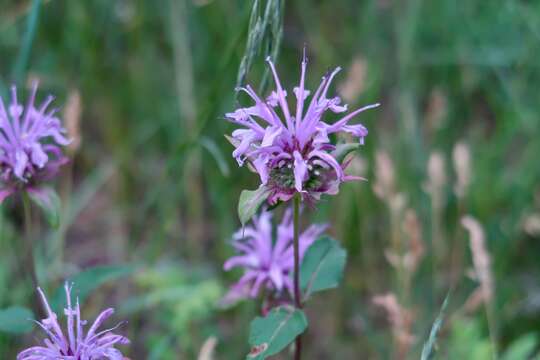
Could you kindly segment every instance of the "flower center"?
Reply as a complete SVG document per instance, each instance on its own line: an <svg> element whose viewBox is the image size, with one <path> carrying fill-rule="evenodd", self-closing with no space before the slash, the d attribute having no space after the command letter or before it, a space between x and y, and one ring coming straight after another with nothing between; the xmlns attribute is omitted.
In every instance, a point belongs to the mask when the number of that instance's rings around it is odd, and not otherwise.
<svg viewBox="0 0 540 360"><path fill-rule="evenodd" d="M293 191L295 188L294 164L292 160L283 160L279 163L270 172L270 182L272 185L284 190L288 190ZM308 190L314 190L320 188L329 178L333 172L333 170L325 167L321 163L316 160L310 160L307 165L308 171L308 175L303 184L304 189Z"/></svg>

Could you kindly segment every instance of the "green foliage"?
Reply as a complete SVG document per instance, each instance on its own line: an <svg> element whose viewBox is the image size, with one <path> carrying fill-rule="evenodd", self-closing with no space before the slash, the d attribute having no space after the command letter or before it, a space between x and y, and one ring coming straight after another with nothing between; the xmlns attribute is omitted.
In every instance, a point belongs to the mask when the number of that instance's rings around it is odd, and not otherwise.
<svg viewBox="0 0 540 360"><path fill-rule="evenodd" d="M243 190L241 193L238 204L238 215L242 225L245 225L256 213L259 208L266 200L271 190L264 186L260 186L257 190L252 191L248 190Z"/></svg>
<svg viewBox="0 0 540 360"><path fill-rule="evenodd" d="M531 334L527 334L520 337L516 340L512 342L501 358L501 360L514 360L529 359L538 344L537 335L532 333ZM537 356L540 356L538 353Z"/></svg>
<svg viewBox="0 0 540 360"><path fill-rule="evenodd" d="M266 317L258 317L251 322L250 331L249 343L251 347L251 352L247 355L246 360L262 360L268 357L276 354L282 350L288 345L293 342L296 337L304 332L308 324L307 319L302 311L291 307L276 307Z"/></svg>
<svg viewBox="0 0 540 360"><path fill-rule="evenodd" d="M448 358L453 359L467 359L488 360L493 358L493 350L488 336L482 330L480 322L475 319L471 320L461 319L457 319L453 321L451 335L447 345L448 351Z"/></svg>
<svg viewBox="0 0 540 360"><path fill-rule="evenodd" d="M117 280L130 274L135 270L135 267L131 265L112 265L110 266L98 266L83 271L68 279L67 281L69 285L73 285L72 296L77 297L82 305L88 296L95 290L106 283ZM59 309L63 308L66 304L66 302L64 286L62 285L57 290L53 298L52 305L54 308Z"/></svg>
<svg viewBox="0 0 540 360"><path fill-rule="evenodd" d="M467 358L482 360L489 360L493 358L493 351L491 342L488 335L483 331L479 321L476 319L458 319L453 322L451 335L446 346L448 349L448 358L453 359L455 355L459 358ZM540 355L537 351L538 341L537 335L532 333L522 335L508 345L508 347L501 353L500 360L514 360L537 359Z"/></svg>
<svg viewBox="0 0 540 360"><path fill-rule="evenodd" d="M304 292L304 299L309 298L312 293L337 287L343 276L344 269L346 264L347 253L340 245L338 241L328 237L322 237L314 242L308 249L305 254L301 265L300 274L300 285Z"/></svg>
<svg viewBox="0 0 540 360"><path fill-rule="evenodd" d="M14 306L6 309L0 310L0 331L15 335L20 334L26 333L31 331L34 325L33 321L34 317L32 311L26 308L18 306Z"/></svg>
<svg viewBox="0 0 540 360"><path fill-rule="evenodd" d="M215 305L223 293L222 287L205 269L188 267L184 265L163 264L152 268L144 269L137 273L134 280L142 291L139 295L132 296L123 303L119 310L121 316L130 317L136 314L151 312L156 314L151 323L156 326L163 328L165 333L174 335L173 337L153 336L149 337L150 348L155 348L155 358L164 359L178 359L180 352L190 358L195 350L194 346L200 339L200 333L192 328L194 324L199 324L213 315L216 310Z"/></svg>

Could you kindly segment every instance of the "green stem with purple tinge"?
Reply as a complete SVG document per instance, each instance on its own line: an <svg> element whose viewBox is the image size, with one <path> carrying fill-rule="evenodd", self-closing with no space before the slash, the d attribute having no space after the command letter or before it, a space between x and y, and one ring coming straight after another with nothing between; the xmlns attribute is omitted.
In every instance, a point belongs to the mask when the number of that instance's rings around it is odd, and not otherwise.
<svg viewBox="0 0 540 360"><path fill-rule="evenodd" d="M40 316L41 312L38 300L37 291L39 285L33 253L32 234L32 224L31 203L28 194L23 193L22 198L24 214L24 235L22 240L23 244L23 255L24 269L31 279L32 285L32 303L35 316Z"/></svg>
<svg viewBox="0 0 540 360"><path fill-rule="evenodd" d="M295 306L298 310L302 308L302 304L299 277L300 279L300 260L299 237L300 223L299 225L300 209L300 194L296 194L294 198L293 217L294 235L293 239L294 255L294 294ZM300 360L301 358L302 346L301 335L298 335L295 341L295 360Z"/></svg>

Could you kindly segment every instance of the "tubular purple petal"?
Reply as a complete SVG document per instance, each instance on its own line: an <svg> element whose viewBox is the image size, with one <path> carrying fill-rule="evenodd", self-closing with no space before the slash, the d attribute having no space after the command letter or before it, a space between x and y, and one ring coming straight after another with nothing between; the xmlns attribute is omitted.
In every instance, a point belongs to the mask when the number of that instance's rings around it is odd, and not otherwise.
<svg viewBox="0 0 540 360"><path fill-rule="evenodd" d="M60 120L54 116L56 110L46 111L53 99L50 95L38 108L35 104L37 89L37 82L33 82L31 90L25 107L18 103L16 87L11 87L11 101L6 111L4 100L0 98L0 190L10 189L11 193L26 189L27 187L34 186L55 176L59 167L65 163L65 158L60 150L60 146L66 146L71 142L65 137L66 131L62 126Z"/></svg>
<svg viewBox="0 0 540 360"><path fill-rule="evenodd" d="M255 217L250 225L245 227L245 231L241 229L235 234L244 233L245 237L233 236L233 245L237 254L225 262L224 269L228 271L234 267L244 268L244 274L237 283L232 286L227 296L228 299L236 299L246 297L256 298L263 288L270 294L276 297L289 296L292 289L292 283L289 276L293 270L293 254L292 250L293 232L292 216L289 208L284 215L281 222L277 227L277 231L273 231L272 220L272 213L264 210L259 217ZM301 257L305 251L324 231L328 227L324 225L313 225L300 235ZM276 239L271 235L276 234Z"/></svg>
<svg viewBox="0 0 540 360"><path fill-rule="evenodd" d="M116 327L98 332L96 331L106 319L111 316L114 311L111 307L100 314L85 337L83 333L83 328L86 323L80 316L80 312L78 300L75 308L72 308L71 297L71 287L66 283L64 287L66 295L66 301L67 305L63 312L67 318L66 324L67 332L67 339L58 323L56 314L51 309L45 295L40 288L37 289L48 317L37 324L45 331L48 337L43 340L45 347L39 346L31 347L19 353L16 360L31 360L35 359L44 360L56 360L60 359L81 360L101 360L107 357L107 354L117 354L119 359L123 358L121 352L114 347L118 344L122 345L130 343L128 339L120 335L113 334L112 332Z"/></svg>
<svg viewBox="0 0 540 360"><path fill-rule="evenodd" d="M249 108L241 108L225 115L229 120L241 127L232 133L233 143L235 147L233 155L241 166L246 160L260 175L261 183L269 187L271 191L267 201L271 204L291 199L295 193L300 193L303 199L311 202L316 201L324 194L337 194L340 184L345 180L342 168L333 157L331 153L335 147L330 141L329 134L341 132L352 134L362 144L369 131L361 124L349 124L350 120L363 111L379 106L379 104L368 105L352 112L333 123L326 122L324 118L326 113L345 113L348 108L338 96L328 97L332 81L342 68L338 67L323 77L306 110L304 104L310 92L305 87L307 64L307 59L304 52L302 59L299 84L293 90L296 100L295 115L291 116L286 99L286 92L283 88L274 64L269 58L267 59L276 87L264 101L249 85L242 89L254 100L255 105ZM274 110L277 105L283 110L281 120Z"/></svg>

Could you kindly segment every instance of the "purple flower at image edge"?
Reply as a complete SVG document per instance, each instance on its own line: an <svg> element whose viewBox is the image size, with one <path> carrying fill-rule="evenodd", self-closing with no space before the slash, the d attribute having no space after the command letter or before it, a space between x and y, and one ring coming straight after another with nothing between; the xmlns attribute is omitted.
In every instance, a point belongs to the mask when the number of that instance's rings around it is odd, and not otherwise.
<svg viewBox="0 0 540 360"><path fill-rule="evenodd" d="M0 203L7 197L20 190L30 190L42 182L49 180L55 176L61 166L67 162L67 158L63 155L61 146L67 146L70 142L66 137L66 132L56 114L58 109L48 109L54 97L50 96L38 107L34 106L37 90L37 82L33 84L30 96L25 106L19 103L17 97L17 91L14 85L11 90L11 102L6 106L0 96Z"/></svg>
<svg viewBox="0 0 540 360"><path fill-rule="evenodd" d="M265 99L259 97L250 85L237 89L248 94L254 102L253 106L239 109L225 115L228 120L243 127L234 131L230 139L235 147L233 155L241 167L246 161L259 174L262 185L266 186L271 190L268 200L270 204L291 199L295 193L301 193L304 200L318 200L322 194L337 194L341 182L361 179L344 173L347 163L340 164L332 154L336 147L330 142L329 135L341 132L352 134L362 144L369 131L361 124L349 124L350 120L365 110L377 107L380 104L372 104L353 111L331 124L322 120L326 112L341 113L347 112L347 104L342 104L339 96L328 98L328 91L334 77L340 71L339 67L323 77L309 104L304 104L311 92L305 88L305 77L307 61L304 53L299 86L293 89L296 100L296 108L294 113L290 112L286 99L287 93L282 86L273 63L268 57L267 61L273 74L276 89ZM282 117L278 116L277 109L281 112Z"/></svg>
<svg viewBox="0 0 540 360"><path fill-rule="evenodd" d="M57 315L51 309L43 291L39 287L38 289L47 317L40 322L36 322L45 332L49 337L43 340L44 346L31 347L18 354L17 360L56 360L60 359L69 360L124 360L123 354L114 346L129 344L129 340L121 335L117 335L111 332L121 324L109 329L98 331L99 327L114 313L114 309L110 308L100 313L85 335L83 329L87 322L81 319L80 309L78 300L73 308L71 304L71 289L66 282L65 289L67 300L67 306L64 310L67 320L67 337L57 320Z"/></svg>
<svg viewBox="0 0 540 360"><path fill-rule="evenodd" d="M224 265L224 269L228 271L235 267L240 267L244 270L244 274L237 283L233 285L226 298L230 302L243 298L256 298L263 288L278 296L288 293L293 298L293 287L292 274L294 266L292 210L288 209L276 230L276 240L273 239L272 212L263 211L259 216L255 216L252 221L252 226L247 226L234 234L232 245L238 254L230 258ZM299 239L300 260L306 251L313 242L322 235L327 228L327 224L313 224L300 234Z"/></svg>

